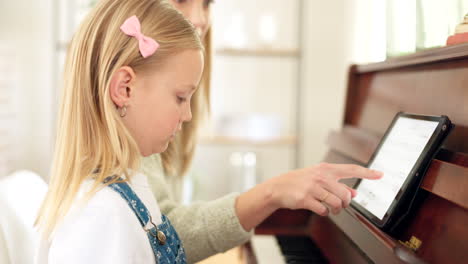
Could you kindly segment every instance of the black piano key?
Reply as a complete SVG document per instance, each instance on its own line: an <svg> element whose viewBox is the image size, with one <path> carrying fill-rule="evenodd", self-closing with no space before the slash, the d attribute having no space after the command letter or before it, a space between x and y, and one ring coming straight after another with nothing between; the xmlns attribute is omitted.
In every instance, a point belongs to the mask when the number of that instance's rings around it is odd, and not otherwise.
<svg viewBox="0 0 468 264"><path fill-rule="evenodd" d="M308 237L292 236L276 236L276 240L277 240L280 247L282 253L285 259L287 264L303 264L307 263L320 264L327 264L329 263L315 243Z"/></svg>

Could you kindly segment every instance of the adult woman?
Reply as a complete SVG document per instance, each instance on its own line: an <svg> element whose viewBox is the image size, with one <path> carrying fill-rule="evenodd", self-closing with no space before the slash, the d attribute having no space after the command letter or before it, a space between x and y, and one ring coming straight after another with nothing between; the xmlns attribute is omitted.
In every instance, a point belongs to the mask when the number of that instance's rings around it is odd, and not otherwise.
<svg viewBox="0 0 468 264"><path fill-rule="evenodd" d="M183 130L169 147L161 156L155 155L143 160L142 170L148 177L154 193L160 205L161 211L169 217L179 234L186 250L188 262L195 262L238 245L249 239L252 233L252 229L278 208L305 208L322 215L328 214L328 207L335 213L347 206L355 192L337 181L343 177L377 178L378 174L357 166L322 164L310 168L289 172L271 179L242 194L230 194L214 201L194 203L189 206L182 206L176 202L180 195L181 177L189 166L195 143L195 134L197 126L206 110L205 106L209 106L210 40L210 6L213 1L205 0L172 0L173 5L189 19L203 38L207 52L203 81L193 100L192 111L193 118L191 122L184 126Z"/></svg>

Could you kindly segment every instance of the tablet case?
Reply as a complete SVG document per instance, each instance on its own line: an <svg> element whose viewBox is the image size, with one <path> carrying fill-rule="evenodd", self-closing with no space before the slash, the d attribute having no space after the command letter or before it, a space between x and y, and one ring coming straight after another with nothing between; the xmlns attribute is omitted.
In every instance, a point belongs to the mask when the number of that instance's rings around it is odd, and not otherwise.
<svg viewBox="0 0 468 264"><path fill-rule="evenodd" d="M410 173L411 180L409 181L405 190L400 190L395 199L397 203L389 208L390 214L386 214L382 221L357 203L352 201L351 205L374 224L383 230L389 233L394 234L398 233L399 227L406 222L411 214L417 207L420 201L424 199L424 193L420 191L420 186L425 173L430 163L440 148L444 140L454 126L447 116L435 116L419 115L399 112L394 118L381 140L375 151L369 160L367 167L371 164L394 124L399 117L406 117L427 120L438 121L439 123L433 135L430 139L414 166ZM355 188L360 184L359 180L354 187Z"/></svg>

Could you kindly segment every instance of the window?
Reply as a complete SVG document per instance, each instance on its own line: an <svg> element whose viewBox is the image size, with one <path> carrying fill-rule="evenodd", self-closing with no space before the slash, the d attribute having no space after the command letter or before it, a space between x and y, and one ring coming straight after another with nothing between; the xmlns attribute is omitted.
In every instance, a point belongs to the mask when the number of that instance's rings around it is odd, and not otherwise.
<svg viewBox="0 0 468 264"><path fill-rule="evenodd" d="M463 19L464 15L468 13L468 0L360 0L354 2L354 30L353 59L355 63L364 63L382 61L386 58L404 55L431 48L445 46L447 38L455 32L455 28Z"/></svg>

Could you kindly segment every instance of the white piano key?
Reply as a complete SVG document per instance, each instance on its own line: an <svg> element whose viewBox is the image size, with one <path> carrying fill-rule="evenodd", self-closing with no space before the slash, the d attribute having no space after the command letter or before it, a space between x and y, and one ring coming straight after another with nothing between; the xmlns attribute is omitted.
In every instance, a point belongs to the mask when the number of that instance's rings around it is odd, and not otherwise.
<svg viewBox="0 0 468 264"><path fill-rule="evenodd" d="M256 235L252 237L251 242L252 247L257 259L257 263L262 264L285 264L286 262L283 256L280 248L275 237L268 235Z"/></svg>

